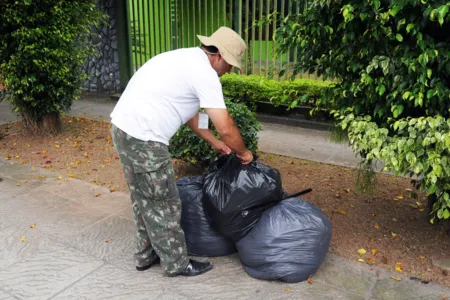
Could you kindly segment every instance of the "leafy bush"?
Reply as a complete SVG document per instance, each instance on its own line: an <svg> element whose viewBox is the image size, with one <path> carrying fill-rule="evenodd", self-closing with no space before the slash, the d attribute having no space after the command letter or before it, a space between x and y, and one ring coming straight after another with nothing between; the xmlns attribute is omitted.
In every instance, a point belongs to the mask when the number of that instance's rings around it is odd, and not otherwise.
<svg viewBox="0 0 450 300"><path fill-rule="evenodd" d="M218 157L219 153L212 149L208 143L201 139L186 125L183 125L172 138L170 141L169 151L174 157L183 159L193 164L207 165L214 159ZM234 120L242 135L244 142L249 150L256 152L258 148L258 138L257 134L261 127L260 123L256 119L255 115L245 104L226 101L226 104L228 111ZM210 122L210 128L219 139L217 131Z"/></svg>
<svg viewBox="0 0 450 300"><path fill-rule="evenodd" d="M278 45L278 54L297 47L296 73L305 70L317 73L325 78L335 78L338 83L323 94L324 103L332 104L335 108L334 115L348 135L353 148L369 163L376 159L385 161L385 169L399 174L419 177L418 187L437 198L434 208L438 218L450 218L450 194L450 123L449 119L450 41L448 34L450 28L449 1L404 0L400 1L351 1L309 0L301 14L286 18L276 32L275 39Z"/></svg>
<svg viewBox="0 0 450 300"><path fill-rule="evenodd" d="M317 101L320 97L323 90L330 86L331 83L308 79L300 79L280 81L270 80L263 76L259 75L239 75L233 73L221 76L221 78L224 96L234 102L243 102L248 104L250 108L255 108L258 101L270 101L275 107L285 103L291 109L301 104L305 104L315 106Z"/></svg>
<svg viewBox="0 0 450 300"><path fill-rule="evenodd" d="M103 16L97 9L94 0L66 1L54 0L42 0L38 1L26 0L19 1L13 0L6 0L2 2L0 13L0 71L8 90L6 94L6 101L11 102L16 111L21 113L25 127L32 132L59 133L60 129L60 114L69 110L73 100L79 95L84 75L82 66L87 56L93 54L91 45L87 45L87 36L93 33L90 26L97 25Z"/></svg>

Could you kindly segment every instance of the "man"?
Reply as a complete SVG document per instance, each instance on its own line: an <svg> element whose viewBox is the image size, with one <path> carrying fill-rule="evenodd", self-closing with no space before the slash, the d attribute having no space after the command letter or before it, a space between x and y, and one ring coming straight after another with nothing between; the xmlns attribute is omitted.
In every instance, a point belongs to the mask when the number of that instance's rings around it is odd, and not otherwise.
<svg viewBox="0 0 450 300"><path fill-rule="evenodd" d="M209 143L213 149L223 154L230 154L233 150L245 165L253 161L253 155L245 146L240 133L227 110L224 101L219 76L231 71L233 66L240 68L240 60L247 46L238 34L229 28L221 27L209 37L199 36L202 47L180 49L163 53L152 58L141 67L131 79L111 115L113 140L123 166L131 197L137 233L137 250L135 254L136 268L140 271L146 270L159 261L166 276L196 276L212 269L212 264L208 262L204 263L188 259L184 234L180 226L181 206L171 158L168 149L169 140L185 122L197 135ZM209 116L222 140L217 139L204 123ZM199 108L204 108L207 114L199 114Z"/></svg>

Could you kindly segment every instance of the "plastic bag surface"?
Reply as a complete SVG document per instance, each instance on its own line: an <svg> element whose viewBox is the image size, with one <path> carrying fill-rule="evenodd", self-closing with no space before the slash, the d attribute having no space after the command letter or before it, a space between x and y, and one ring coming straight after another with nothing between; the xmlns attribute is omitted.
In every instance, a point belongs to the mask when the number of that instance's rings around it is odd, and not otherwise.
<svg viewBox="0 0 450 300"><path fill-rule="evenodd" d="M278 170L255 161L248 165L243 165L235 155L224 156L212 163L205 175L204 186L204 197L203 202L206 215L212 227L218 232L234 241L237 241L248 233L256 223L263 212L277 203L283 198L284 192L282 188L281 177Z"/></svg>
<svg viewBox="0 0 450 300"><path fill-rule="evenodd" d="M298 198L287 198L265 212L251 231L243 238L236 243L241 261L246 272L251 276L255 278L269 280L279 280L292 283L306 280L316 272L324 260L330 245L332 233L332 226L327 216L317 207Z"/></svg>
<svg viewBox="0 0 450 300"><path fill-rule="evenodd" d="M187 247L188 254L194 256L211 257L228 255L236 252L236 249L232 241L214 231L207 220L203 210L202 200L203 192L203 176L193 176L191 177L184 177L177 180L177 185L182 205L181 226L184 231Z"/></svg>

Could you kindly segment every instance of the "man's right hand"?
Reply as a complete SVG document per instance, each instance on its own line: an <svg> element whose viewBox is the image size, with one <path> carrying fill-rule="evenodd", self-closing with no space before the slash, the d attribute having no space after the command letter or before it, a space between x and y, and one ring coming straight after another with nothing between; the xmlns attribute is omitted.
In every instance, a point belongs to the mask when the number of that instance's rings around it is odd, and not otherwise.
<svg viewBox="0 0 450 300"><path fill-rule="evenodd" d="M236 156L241 160L242 164L248 164L252 162L254 158L253 155L253 153L249 150L247 150L241 154L237 154L236 152Z"/></svg>

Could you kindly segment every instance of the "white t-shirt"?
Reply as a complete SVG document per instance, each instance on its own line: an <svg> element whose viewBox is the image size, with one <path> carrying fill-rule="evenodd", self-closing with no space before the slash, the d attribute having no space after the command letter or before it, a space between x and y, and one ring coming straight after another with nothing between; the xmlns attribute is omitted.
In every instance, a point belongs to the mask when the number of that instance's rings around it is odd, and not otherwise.
<svg viewBox="0 0 450 300"><path fill-rule="evenodd" d="M175 50L160 54L147 61L132 77L110 116L113 124L131 136L144 141L157 141L168 145L170 139L180 127L197 114L200 108L217 108L226 109L222 91L222 87L217 73L212 67L206 54L198 47Z"/></svg>

